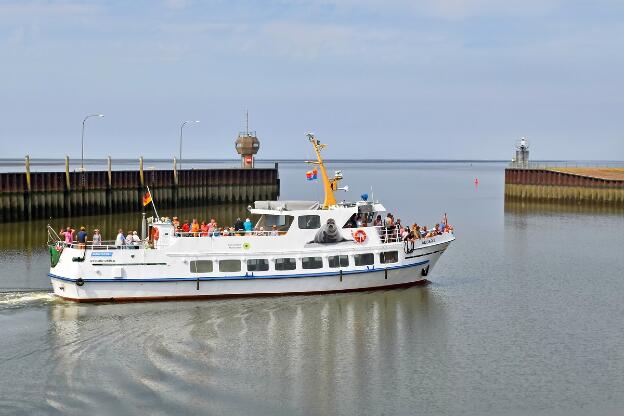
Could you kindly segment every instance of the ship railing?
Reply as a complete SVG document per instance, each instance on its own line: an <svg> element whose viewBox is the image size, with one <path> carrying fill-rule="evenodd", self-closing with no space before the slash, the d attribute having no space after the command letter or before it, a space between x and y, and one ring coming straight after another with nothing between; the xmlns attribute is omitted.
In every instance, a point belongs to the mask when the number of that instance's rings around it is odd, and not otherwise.
<svg viewBox="0 0 624 416"><path fill-rule="evenodd" d="M234 231L232 232L228 231L228 234L224 234L221 232L205 232L207 231L199 232L176 232L174 236L181 237L237 237L260 236L281 236L286 235L287 231L275 230L277 231L269 230L255 230L253 231Z"/></svg>
<svg viewBox="0 0 624 416"><path fill-rule="evenodd" d="M82 250L86 249L95 250L101 250L108 251L106 250L125 249L138 249L142 247L148 243L146 241L142 241L139 243L131 245L116 245L114 241L103 241L99 244L95 244L91 241L87 241L86 243L81 243L75 242L69 243L62 241L58 241L54 244L60 247L78 249Z"/></svg>
<svg viewBox="0 0 624 416"><path fill-rule="evenodd" d="M378 233L382 243L395 243L401 241L400 227L396 226L374 226Z"/></svg>

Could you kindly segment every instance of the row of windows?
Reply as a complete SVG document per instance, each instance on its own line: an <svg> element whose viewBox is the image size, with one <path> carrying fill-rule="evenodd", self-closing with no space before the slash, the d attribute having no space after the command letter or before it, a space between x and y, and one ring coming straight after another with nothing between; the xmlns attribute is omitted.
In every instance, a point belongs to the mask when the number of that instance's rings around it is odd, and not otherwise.
<svg viewBox="0 0 624 416"><path fill-rule="evenodd" d="M213 272L213 260L197 260L190 262L190 269L192 273L209 273ZM281 271L296 270L296 258L276 258L274 261L275 270ZM241 272L241 260L220 260L218 264L220 272ZM269 270L269 259L249 259L247 262L247 270L252 272ZM328 267L335 268L348 267L350 263L349 256L345 255L328 256ZM319 269L323 267L323 261L322 257L302 257L302 269ZM357 254L353 256L355 266L365 266L374 264L374 253L366 253L364 254ZM398 262L398 251L380 252L380 263L385 264Z"/></svg>

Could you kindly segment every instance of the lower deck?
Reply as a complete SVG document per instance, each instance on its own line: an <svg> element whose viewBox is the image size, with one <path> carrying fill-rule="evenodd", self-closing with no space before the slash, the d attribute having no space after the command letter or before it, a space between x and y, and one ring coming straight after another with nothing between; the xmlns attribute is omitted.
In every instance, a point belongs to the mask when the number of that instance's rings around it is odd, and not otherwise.
<svg viewBox="0 0 624 416"><path fill-rule="evenodd" d="M70 279L50 274L55 294L65 299L79 301L115 301L160 300L219 297L254 296L329 293L347 291L355 291L404 286L423 282L441 253L437 253L412 264L376 269L353 271L340 271L329 273L215 279L199 277L195 279L180 278L166 279L121 279L116 281L91 279Z"/></svg>

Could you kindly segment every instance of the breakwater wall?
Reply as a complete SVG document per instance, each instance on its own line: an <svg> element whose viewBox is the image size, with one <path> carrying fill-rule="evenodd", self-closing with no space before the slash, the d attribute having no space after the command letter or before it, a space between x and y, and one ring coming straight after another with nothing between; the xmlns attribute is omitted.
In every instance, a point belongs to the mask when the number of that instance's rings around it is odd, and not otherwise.
<svg viewBox="0 0 624 416"><path fill-rule="evenodd" d="M201 204L232 202L250 202L255 200L276 199L279 195L279 180L278 167L246 169L238 168L171 170L143 170L141 162L138 170L115 171L110 168L104 171L52 172L14 172L0 173L0 222L92 215L111 214L134 211L139 213L143 208L142 199L147 185L151 190L157 208L175 208Z"/></svg>
<svg viewBox="0 0 624 416"><path fill-rule="evenodd" d="M610 175L610 178L600 177L600 172L596 169L596 175L592 175L592 169L583 169L584 174L580 174L545 168L541 169L507 168L505 172L505 198L532 201L572 203L602 203L620 205L624 205L624 179L617 179L618 175Z"/></svg>

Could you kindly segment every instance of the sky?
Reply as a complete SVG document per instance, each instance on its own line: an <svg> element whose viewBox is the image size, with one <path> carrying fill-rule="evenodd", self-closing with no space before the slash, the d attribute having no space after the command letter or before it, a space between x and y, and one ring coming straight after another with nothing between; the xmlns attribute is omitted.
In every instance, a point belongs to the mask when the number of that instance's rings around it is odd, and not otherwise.
<svg viewBox="0 0 624 416"><path fill-rule="evenodd" d="M517 139L529 137L532 159L624 160L624 1L615 0L263 0L6 1L0 0L0 158L80 156L82 119L90 113L103 113L105 117L88 119L85 131L85 157L168 158L178 154L181 121L200 119L201 123L184 127L184 158L235 158L234 141L249 111L250 129L256 131L261 143L259 158L311 158L311 150L304 133L311 131L328 146L325 153L328 158L511 159Z"/></svg>

